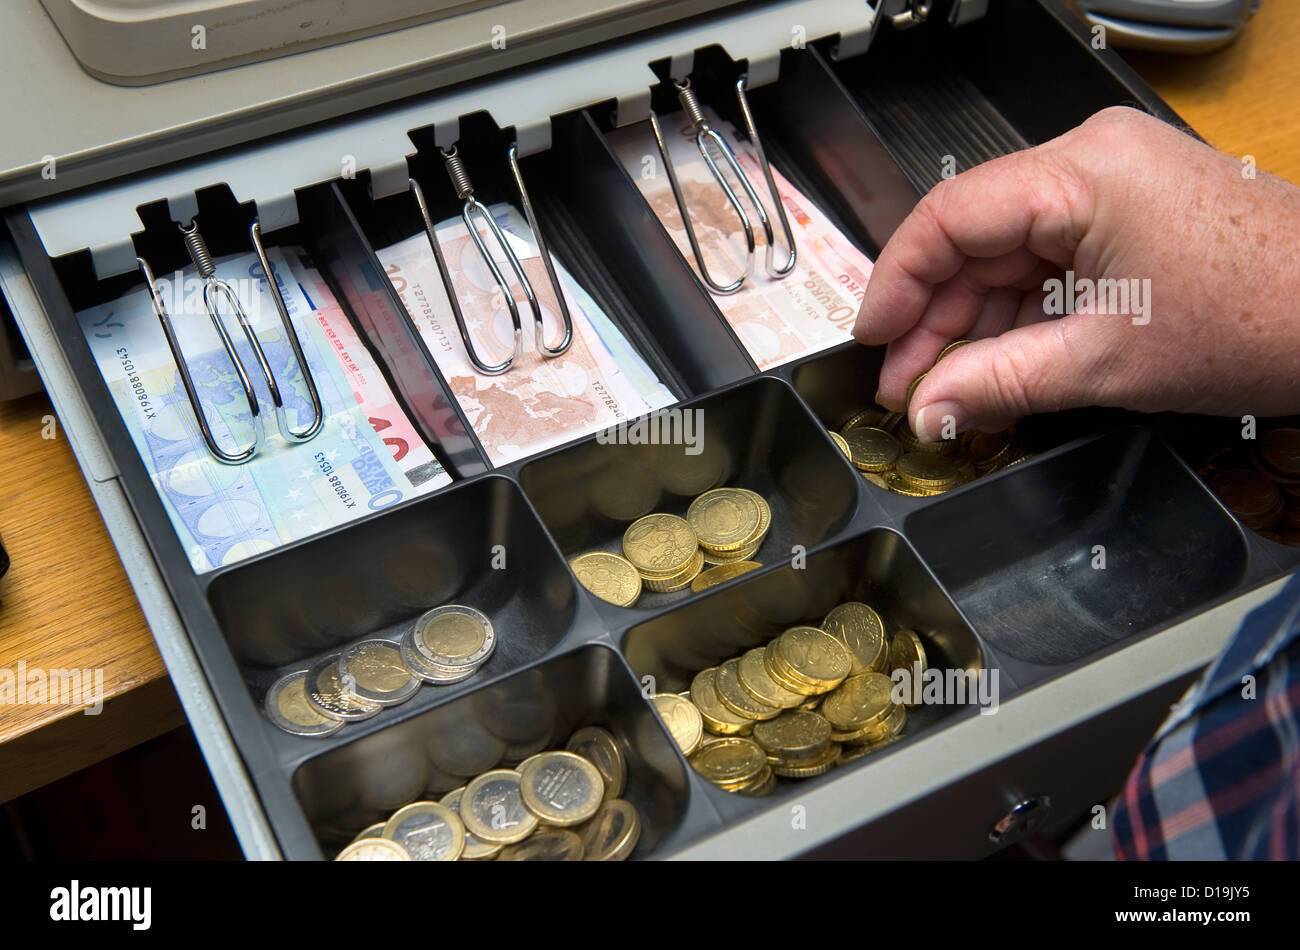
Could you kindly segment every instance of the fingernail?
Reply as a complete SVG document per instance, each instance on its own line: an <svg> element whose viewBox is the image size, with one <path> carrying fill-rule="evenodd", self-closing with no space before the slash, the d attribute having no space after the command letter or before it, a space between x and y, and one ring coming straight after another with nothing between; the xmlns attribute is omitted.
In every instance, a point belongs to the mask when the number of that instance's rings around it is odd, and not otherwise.
<svg viewBox="0 0 1300 950"><path fill-rule="evenodd" d="M914 429L919 440L924 443L931 443L954 438L962 432L966 422L966 416L959 404L952 401L940 401L922 407L916 414Z"/></svg>

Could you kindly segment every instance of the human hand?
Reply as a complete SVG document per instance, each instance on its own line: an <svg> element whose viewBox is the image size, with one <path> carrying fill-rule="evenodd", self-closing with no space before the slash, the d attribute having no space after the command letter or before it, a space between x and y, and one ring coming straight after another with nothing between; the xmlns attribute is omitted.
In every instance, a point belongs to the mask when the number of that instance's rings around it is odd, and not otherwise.
<svg viewBox="0 0 1300 950"><path fill-rule="evenodd" d="M909 423L925 442L970 429L996 430L1034 412L1098 405L1153 411L1282 415L1300 410L1300 189L1264 172L1248 178L1240 162L1141 112L1119 107L1102 111L1074 130L1040 146L983 164L937 185L922 199L882 251L871 276L853 333L865 345L889 344L877 394L882 406L902 410L910 381L928 370L908 405ZM1044 283L1067 272L1100 290L1132 289L1127 314L1113 306L1055 316L1062 293L1048 294ZM944 345L962 336L974 339L929 368Z"/></svg>

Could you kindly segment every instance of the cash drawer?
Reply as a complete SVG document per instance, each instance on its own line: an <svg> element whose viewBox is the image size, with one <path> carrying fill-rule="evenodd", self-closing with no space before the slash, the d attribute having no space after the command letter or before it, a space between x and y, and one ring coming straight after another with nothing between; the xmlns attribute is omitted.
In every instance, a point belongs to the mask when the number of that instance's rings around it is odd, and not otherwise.
<svg viewBox="0 0 1300 950"><path fill-rule="evenodd" d="M1129 103L1176 122L1167 106L1053 0L934 5L809 2L672 5L672 18L651 31L606 36L530 65L453 69L416 98L392 102L162 168L150 148L117 153L135 174L41 200L12 184L0 244L0 282L120 552L248 857L321 859L410 800L449 791L470 774L563 742L578 726L602 725L616 737L628 762L626 794L643 819L637 858L770 858L804 856L981 856L1008 840L989 834L1010 811L1041 809L1051 829L1110 795L1180 689L1300 561L1300 552L1245 529L1210 493L1193 467L1193 447L1221 424L1207 420L1086 411L1029 420L1033 457L939 497L900 497L862 478L826 433L872 401L883 353L845 342L781 364L761 367L641 194L611 144L620 129L677 108L665 79L687 72L726 119L742 121L726 92L747 71L754 117L773 165L871 257L951 157L960 167L1053 137L1106 105ZM159 224L200 214L217 253L246 252L247 224L257 216L268 248L304 246L450 484L236 561L196 569L105 382L75 313L137 287L136 253L167 269L183 263L181 241ZM504 460L472 421L389 279L376 248L421 233L421 212L407 179L432 181L443 149L458 140L488 200L509 196L512 185L497 157L511 133L555 259L578 278L665 388L665 414L700 411L702 453L588 436ZM997 673L996 714L966 706L915 709L901 739L875 753L757 799L725 793L691 768L647 696L690 687L691 675L851 599L869 600L893 628L922 630L931 657L950 668ZM399 636L421 612L452 600L475 605L494 618L500 645L479 673L316 739L282 733L260 710L273 682L362 637ZM655 510L683 512L702 469L760 492L772 508L763 566L711 590L650 593L628 608L591 596L567 564L585 550L617 550L631 494L652 491ZM448 193L428 188L437 218L455 213ZM317 174L340 156L355 160L347 174ZM1111 560L1104 574L1090 563L1099 544ZM285 104L287 127L308 115Z"/></svg>

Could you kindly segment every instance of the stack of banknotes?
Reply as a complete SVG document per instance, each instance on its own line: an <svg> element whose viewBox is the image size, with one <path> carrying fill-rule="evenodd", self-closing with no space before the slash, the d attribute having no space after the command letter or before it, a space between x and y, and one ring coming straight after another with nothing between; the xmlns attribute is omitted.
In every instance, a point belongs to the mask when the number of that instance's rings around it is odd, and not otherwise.
<svg viewBox="0 0 1300 950"><path fill-rule="evenodd" d="M546 359L535 350L532 316L516 279L498 251L497 261L519 306L525 341L523 353L509 371L493 377L477 372L468 356L424 231L377 252L407 310L493 464L500 465L613 426L674 402L674 396L590 295L556 261L556 266L573 322L574 338L570 349L560 357ZM436 224L436 231L470 335L481 358L494 363L508 356L513 346L513 326L505 300L460 217ZM558 305L527 221L512 205L501 203L489 208L521 263L542 309L548 344L554 345L563 334Z"/></svg>
<svg viewBox="0 0 1300 950"><path fill-rule="evenodd" d="M268 389L234 315L225 313L225 323L257 394L266 428L265 445L249 463L231 466L217 462L207 450L147 291L142 287L114 301L82 311L77 317L100 369L196 572L205 572L350 521L445 485L452 481L401 408L376 363L322 279L294 249L269 248L267 254L320 395L326 420L320 434L306 443L290 444L277 433ZM213 433L222 449L234 450L251 442L254 430L241 385L202 303L202 282L189 270L164 277L159 284ZM312 405L255 253L219 261L216 275L232 284L250 318L283 395L290 426L301 430L312 420Z"/></svg>
<svg viewBox="0 0 1300 950"><path fill-rule="evenodd" d="M765 249L762 227L740 188L732 184L751 222L759 245L752 276L736 294L712 297L758 367L765 370L851 339L851 332L873 263L845 237L824 213L774 168L773 176L795 238L798 255L796 268L782 280L769 277L763 269ZM719 281L729 281L744 272L746 243L740 221L698 150L684 112L679 111L659 119L709 272ZM608 138L619 158L691 266L696 265L673 193L647 122L615 130ZM731 125L706 108L711 125L732 147L740 164L765 205L777 239L776 264L785 262L782 230L754 149Z"/></svg>

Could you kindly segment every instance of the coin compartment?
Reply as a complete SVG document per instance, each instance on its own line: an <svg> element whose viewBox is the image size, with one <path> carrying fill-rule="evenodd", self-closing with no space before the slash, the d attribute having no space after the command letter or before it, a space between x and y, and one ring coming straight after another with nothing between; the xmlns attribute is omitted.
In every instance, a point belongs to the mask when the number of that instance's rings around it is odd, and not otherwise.
<svg viewBox="0 0 1300 950"><path fill-rule="evenodd" d="M648 227L632 185L625 181L586 112L555 117L551 149L520 158L520 165L545 238L555 259L592 295L660 379L678 398L697 395L751 374L753 370L704 290L668 245L667 236ZM512 138L481 113L462 118L457 149L474 184L476 197L486 205L504 201L520 208L519 196L505 157ZM349 206L368 244L377 249L425 232L416 199L407 191L375 200L363 179L341 185ZM409 161L410 173L420 184L435 223L460 216L463 202L456 197L430 128L410 132L416 151ZM526 348L534 347L531 315L521 303ZM403 311L399 296L388 286L388 305ZM421 339L421 347L430 364L436 363Z"/></svg>
<svg viewBox="0 0 1300 950"><path fill-rule="evenodd" d="M931 668L959 670L998 669L998 659L984 648L980 638L903 535L890 528L875 528L847 540L831 542L810 552L801 566L788 563L762 575L746 575L681 606L629 627L619 640L632 672L661 692L687 691L695 673L766 643L791 626L804 623L817 625L834 606L852 599L868 603L880 613L891 636L900 629L914 629L922 639ZM919 705L910 710L902 738L884 749L814 779L779 779L775 796L794 794L809 783L825 781L871 762L913 741L921 741L943 723L976 713L975 706ZM772 798L747 799L708 786L708 793L725 818L769 807ZM999 670L998 683L1000 701L1015 692L1016 683Z"/></svg>
<svg viewBox="0 0 1300 950"><path fill-rule="evenodd" d="M619 429L520 465L516 477L566 558L597 549L621 554L621 539L630 522L653 511L684 515L692 500L707 489L726 485L748 488L764 496L773 512L770 530L755 558L766 564L789 559L798 544L808 549L845 527L857 510L859 489L854 474L787 385L772 378L758 378L651 416L661 433L695 431L699 453L691 455L686 444L632 444L617 442ZM655 609L693 596L690 590L659 594L646 589L632 611ZM624 610L600 601L601 611L626 618ZM627 430L627 439L638 438L636 429Z"/></svg>
<svg viewBox="0 0 1300 950"><path fill-rule="evenodd" d="M633 857L641 858L672 849L679 840L692 838L715 827L716 818L709 809L690 808L689 770L617 653L607 646L593 645L555 656L385 729L345 743L306 760L293 772L292 789L312 832L312 840L296 842L297 857L329 856L369 824L386 819L395 809L418 798L438 798L489 768L508 767L538 751L561 748L576 729L590 724L605 727L615 736L628 764L628 780L622 796L635 806L642 820L642 835Z"/></svg>
<svg viewBox="0 0 1300 950"><path fill-rule="evenodd" d="M908 514L903 526L908 537L984 639L1007 660L1023 664L1022 683L1145 636L1191 612L1206 609L1239 588L1248 576L1248 549L1240 528L1171 450L1149 430L1129 428L1013 468Z"/></svg>
<svg viewBox="0 0 1300 950"><path fill-rule="evenodd" d="M423 685L412 699L342 731L354 731L442 701L474 685L528 664L556 646L576 621L579 602L575 583L513 481L493 476L468 481L434 498L268 554L215 574L207 595L218 624L251 693L259 701L279 675L309 667L314 661L364 637L400 638L425 610L448 603L463 603L484 612L493 622L498 643L489 661L468 680L447 686Z"/></svg>

